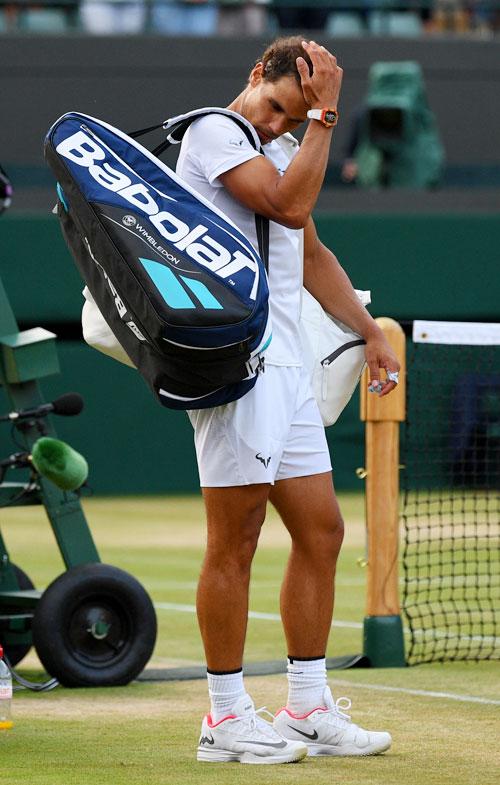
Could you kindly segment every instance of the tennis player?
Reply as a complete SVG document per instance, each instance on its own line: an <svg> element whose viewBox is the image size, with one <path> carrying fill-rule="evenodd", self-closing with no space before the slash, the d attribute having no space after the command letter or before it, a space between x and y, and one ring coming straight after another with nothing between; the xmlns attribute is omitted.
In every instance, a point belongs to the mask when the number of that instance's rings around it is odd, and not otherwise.
<svg viewBox="0 0 500 785"><path fill-rule="evenodd" d="M206 655L211 712L203 719L197 757L201 761L277 764L300 760L305 754L338 756L379 754L390 747L390 734L363 730L347 716L345 699L335 700L326 682L325 655L333 610L335 568L343 535L343 523L334 491L329 453L322 423L303 364L299 328L301 283L331 313L364 337L371 382L385 396L397 383L398 362L377 325L359 301L348 278L333 253L319 241L311 215L322 185L335 126L343 72L333 55L317 43L294 37L273 42L250 72L247 85L228 107L251 123L261 142L263 154L253 148L242 130L228 116L210 115L195 121L183 140L177 170L191 185L231 217L257 248L255 213L270 218L269 283L273 338L266 355L265 370L252 390L240 400L216 408L191 412L200 478L206 510L208 541L197 594L198 619ZM291 537L291 551L281 591L281 613L288 650L288 699L271 724L258 715L244 685L242 664L247 621L250 571L268 501L274 505ZM301 148L288 133L307 121ZM380 381L382 367L394 376L392 381Z"/></svg>

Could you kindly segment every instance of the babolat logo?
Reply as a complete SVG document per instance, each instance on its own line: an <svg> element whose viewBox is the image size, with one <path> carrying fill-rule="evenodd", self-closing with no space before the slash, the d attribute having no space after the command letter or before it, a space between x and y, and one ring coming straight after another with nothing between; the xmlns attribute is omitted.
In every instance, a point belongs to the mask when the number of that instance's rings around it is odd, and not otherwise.
<svg viewBox="0 0 500 785"><path fill-rule="evenodd" d="M246 267L254 273L253 285L249 297L255 301L259 277L259 269L256 260L237 250L232 253L212 237L207 226L200 224L190 226L171 212L160 208L152 191L141 181L132 182L130 170L126 170L112 152L102 147L94 137L80 130L58 144L56 148L57 153L78 165L86 168L93 179L104 188L118 195L134 207L146 214L153 225L163 237L198 263L204 266L224 279L230 278ZM113 166L106 158L112 158ZM231 279L228 283L235 284Z"/></svg>

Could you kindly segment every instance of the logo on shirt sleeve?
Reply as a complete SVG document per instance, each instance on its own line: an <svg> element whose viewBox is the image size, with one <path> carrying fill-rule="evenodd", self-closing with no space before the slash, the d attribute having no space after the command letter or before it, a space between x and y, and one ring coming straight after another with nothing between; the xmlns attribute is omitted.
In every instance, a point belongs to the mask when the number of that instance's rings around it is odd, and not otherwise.
<svg viewBox="0 0 500 785"><path fill-rule="evenodd" d="M237 147L241 147L243 144L243 139L230 139L229 142L230 145Z"/></svg>

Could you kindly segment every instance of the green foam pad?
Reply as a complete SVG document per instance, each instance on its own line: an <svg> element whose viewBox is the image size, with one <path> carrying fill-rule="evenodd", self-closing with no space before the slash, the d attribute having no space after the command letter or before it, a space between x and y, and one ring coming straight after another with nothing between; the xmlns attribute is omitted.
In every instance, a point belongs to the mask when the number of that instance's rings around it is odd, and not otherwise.
<svg viewBox="0 0 500 785"><path fill-rule="evenodd" d="M64 490L73 491L80 487L88 477L88 464L84 457L63 441L48 437L42 437L36 441L32 448L31 461L38 473L52 481L55 485Z"/></svg>

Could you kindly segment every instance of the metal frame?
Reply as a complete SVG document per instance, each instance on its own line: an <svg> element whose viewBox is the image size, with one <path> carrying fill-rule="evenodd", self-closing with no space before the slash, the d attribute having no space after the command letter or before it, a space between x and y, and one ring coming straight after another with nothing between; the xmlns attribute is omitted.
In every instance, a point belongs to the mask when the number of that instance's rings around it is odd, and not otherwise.
<svg viewBox="0 0 500 785"><path fill-rule="evenodd" d="M13 410L33 408L45 402L37 380L58 371L54 334L40 328L20 332L0 277L0 385L5 388L9 402ZM45 478L37 476L35 481L26 483L0 482L0 508L5 509L11 506L40 505L44 507L65 565L67 569L89 562L99 563L100 559L77 494L61 490ZM32 618L37 603L41 595L40 591L21 590L5 542L0 533L0 621L8 620L8 638L12 644L31 644L31 633L25 622ZM18 431L20 440L29 452L41 433L39 424L34 420L26 420ZM45 418L43 433L55 437L55 430L49 418ZM17 612L9 612L9 608L15 607Z"/></svg>

